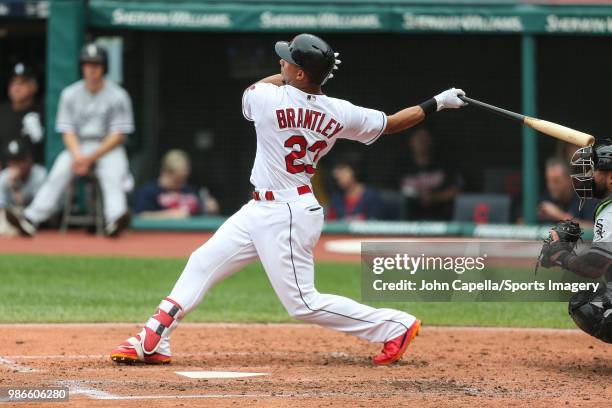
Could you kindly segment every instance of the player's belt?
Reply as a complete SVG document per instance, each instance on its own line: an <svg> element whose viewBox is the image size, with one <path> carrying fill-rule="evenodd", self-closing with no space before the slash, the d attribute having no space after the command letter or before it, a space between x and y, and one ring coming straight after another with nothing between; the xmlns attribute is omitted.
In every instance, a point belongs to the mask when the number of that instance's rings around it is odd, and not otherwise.
<svg viewBox="0 0 612 408"><path fill-rule="evenodd" d="M307 185L303 185L294 189L282 190L277 190L273 191L269 190L257 190L252 193L253 199L257 201L263 201L261 200L270 201L290 201L296 198L301 195L307 194L312 192L311 187Z"/></svg>

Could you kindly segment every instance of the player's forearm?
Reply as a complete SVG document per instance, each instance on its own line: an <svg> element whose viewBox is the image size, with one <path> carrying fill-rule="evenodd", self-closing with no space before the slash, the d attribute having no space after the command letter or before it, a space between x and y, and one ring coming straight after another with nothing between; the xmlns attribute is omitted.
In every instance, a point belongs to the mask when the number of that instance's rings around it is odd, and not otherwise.
<svg viewBox="0 0 612 408"><path fill-rule="evenodd" d="M77 135L73 133L63 133L63 142L66 148L71 154L73 158L77 158L81 155L80 150L80 145L79 140Z"/></svg>
<svg viewBox="0 0 612 408"><path fill-rule="evenodd" d="M571 254L566 263L566 269L580 276L595 279L600 278L610 266L610 261L599 255L589 252L577 256Z"/></svg>
<svg viewBox="0 0 612 408"><path fill-rule="evenodd" d="M392 115L387 117L387 125L383 133L388 134L400 132L414 126L424 120L426 116L435 112L448 108L455 109L466 105L459 97L465 95L464 91L460 89L451 88L427 100L419 105L404 109Z"/></svg>
<svg viewBox="0 0 612 408"><path fill-rule="evenodd" d="M99 147L90 155L90 159L94 162L107 153L123 143L126 137L121 133L113 133L108 136L104 139Z"/></svg>
<svg viewBox="0 0 612 408"><path fill-rule="evenodd" d="M414 106L402 110L394 114L387 117L387 124L383 133L388 134L397 133L412 127L416 125L425 119L425 113L420 106Z"/></svg>
<svg viewBox="0 0 612 408"><path fill-rule="evenodd" d="M277 86L281 86L285 84L283 82L282 75L280 74L277 74L270 76L258 81L258 83L267 83L272 84Z"/></svg>

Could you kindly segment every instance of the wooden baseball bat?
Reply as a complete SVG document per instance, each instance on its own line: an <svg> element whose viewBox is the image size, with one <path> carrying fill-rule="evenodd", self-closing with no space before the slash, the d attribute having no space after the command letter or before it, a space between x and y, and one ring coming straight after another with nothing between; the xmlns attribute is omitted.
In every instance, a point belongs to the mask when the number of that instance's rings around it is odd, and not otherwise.
<svg viewBox="0 0 612 408"><path fill-rule="evenodd" d="M520 114L464 96L459 96L460 99L474 106L520 122L542 133L581 147L591 146L595 143L595 139L592 135L567 127L551 122L527 116Z"/></svg>

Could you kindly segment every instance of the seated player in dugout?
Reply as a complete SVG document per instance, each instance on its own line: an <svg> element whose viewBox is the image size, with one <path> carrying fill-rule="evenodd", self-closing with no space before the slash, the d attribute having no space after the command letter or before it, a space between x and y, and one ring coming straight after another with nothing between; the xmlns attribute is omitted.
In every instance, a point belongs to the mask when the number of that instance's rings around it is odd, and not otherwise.
<svg viewBox="0 0 612 408"><path fill-rule="evenodd" d="M586 201L581 205L582 201L575 193L572 187L572 179L570 175L570 170L568 162L560 158L554 157L547 160L545 170L546 191L542 196L538 205L538 220L544 223L554 223L565 220L572 219L577 222L583 228L591 228L593 225L593 217L598 200L595 199Z"/></svg>
<svg viewBox="0 0 612 408"><path fill-rule="evenodd" d="M552 241L544 243L541 258L541 266L547 267L557 266L581 276L596 279L604 278L606 282L594 293L590 291L579 292L569 300L569 313L578 326L584 331L605 342L612 343L612 142L608 139L604 144L578 149L571 162L574 173L572 177L573 186L582 203L593 198L601 199L595 210L593 221L594 225L594 235L591 248L577 256L573 250L574 244L561 239L557 231L551 230Z"/></svg>
<svg viewBox="0 0 612 408"><path fill-rule="evenodd" d="M44 131L43 104L37 97L39 87L34 69L29 65L23 62L19 62L12 67L10 75L8 89L8 101L0 105L0 149L5 149L9 142L15 138L19 137L29 142L34 160L38 163L44 163L44 152L43 145ZM0 168L7 165L0 156Z"/></svg>
<svg viewBox="0 0 612 408"><path fill-rule="evenodd" d="M10 207L19 211L26 207L31 201L43 183L47 173L45 167L33 162L33 157L30 148L30 143L26 140L20 137L9 142L4 155L7 167L0 172L0 211L2 219L0 230L0 235L5 233L13 235L15 230L4 227L4 208Z"/></svg>
<svg viewBox="0 0 612 408"><path fill-rule="evenodd" d="M252 199L223 223L213 236L192 254L170 295L162 300L157 310L139 333L123 342L111 351L110 358L117 363L142 362L152 364L171 363L170 335L185 315L196 307L210 288L252 262L261 260L272 287L291 317L356 336L367 341L384 343L382 351L372 359L374 364L387 365L399 360L420 329L421 321L406 312L387 308L375 308L341 296L321 293L314 286L315 265L313 251L321 233L324 219L322 207L313 194L310 179L315 172L318 160L330 150L338 139L349 139L370 145L384 134L398 133L424 120L426 116L447 108L460 108L466 104L459 98L465 93L459 89L449 89L422 103L388 116L382 111L356 106L347 101L325 95L321 88L339 62L333 49L319 37L301 33L290 42L278 41L275 50L280 59L280 73L265 78L246 89L241 99L244 118L254 123L257 142L255 158L250 180L254 188Z"/></svg>
<svg viewBox="0 0 612 408"><path fill-rule="evenodd" d="M162 159L159 179L147 183L137 191L135 197L134 212L142 218L157 219L181 219L199 215L210 215L219 213L219 207L215 198L208 194L200 194L196 188L188 184L188 180L191 173L191 162L186 152L178 149L174 149L167 152Z"/></svg>
<svg viewBox="0 0 612 408"><path fill-rule="evenodd" d="M129 225L130 219L124 185L129 176L127 155L123 144L127 135L134 131L134 124L131 101L127 92L120 86L105 78L108 65L107 52L101 47L91 42L82 48L79 60L83 78L63 90L60 97L56 122L56 131L62 133L65 149L58 155L45 182L32 202L21 215L7 209L7 220L24 236L34 236L40 223L44 222L57 210L61 196L75 176L83 176L94 172L102 190L106 236L116 237Z"/></svg>
<svg viewBox="0 0 612 408"><path fill-rule="evenodd" d="M327 220L334 220L351 221L356 220L379 219L383 212L383 202L377 190L370 186L362 182L360 175L358 171L359 166L349 160L341 160L336 163L332 170L332 175L337 189L332 194L326 216Z"/></svg>

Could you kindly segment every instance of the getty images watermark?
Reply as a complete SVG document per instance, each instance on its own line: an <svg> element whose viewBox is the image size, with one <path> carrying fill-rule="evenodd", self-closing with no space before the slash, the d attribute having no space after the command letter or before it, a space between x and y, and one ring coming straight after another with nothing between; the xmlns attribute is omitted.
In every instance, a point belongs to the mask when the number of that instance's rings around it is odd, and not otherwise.
<svg viewBox="0 0 612 408"><path fill-rule="evenodd" d="M539 242L495 242L412 241L408 242L362 242L362 298L367 301L381 300L394 301L565 301L579 291L596 291L604 282L580 277L558 268L548 269L540 268L536 274L533 269L541 247Z"/></svg>

